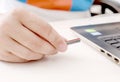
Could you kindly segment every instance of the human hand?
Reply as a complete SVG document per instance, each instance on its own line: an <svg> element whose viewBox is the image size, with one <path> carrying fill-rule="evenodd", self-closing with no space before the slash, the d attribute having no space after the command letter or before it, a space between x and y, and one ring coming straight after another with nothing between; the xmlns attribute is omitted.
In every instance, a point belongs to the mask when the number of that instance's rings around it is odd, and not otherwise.
<svg viewBox="0 0 120 82"><path fill-rule="evenodd" d="M47 23L39 18L40 17L36 15L27 11L27 10L20 8L18 9L13 10L15 11L10 12L7 14L0 15L0 60L10 62L27 62L33 60L38 60L42 58L46 55L52 55L57 53L58 51L63 52L67 49L67 45L64 39Z"/></svg>

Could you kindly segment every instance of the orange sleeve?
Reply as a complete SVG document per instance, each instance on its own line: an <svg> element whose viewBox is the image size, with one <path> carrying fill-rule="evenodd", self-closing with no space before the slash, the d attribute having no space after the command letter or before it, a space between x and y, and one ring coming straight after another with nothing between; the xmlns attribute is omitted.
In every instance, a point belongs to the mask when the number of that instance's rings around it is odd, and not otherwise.
<svg viewBox="0 0 120 82"><path fill-rule="evenodd" d="M27 4L28 3L32 5L34 5L38 7L49 9L63 10L70 10L71 9L72 1L73 0L27 0Z"/></svg>

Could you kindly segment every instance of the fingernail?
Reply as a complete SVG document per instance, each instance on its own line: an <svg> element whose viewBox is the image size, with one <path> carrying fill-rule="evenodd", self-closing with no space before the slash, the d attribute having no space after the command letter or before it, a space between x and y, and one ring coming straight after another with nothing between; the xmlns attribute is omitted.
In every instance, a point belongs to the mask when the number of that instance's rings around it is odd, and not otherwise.
<svg viewBox="0 0 120 82"><path fill-rule="evenodd" d="M67 45L64 41L64 43L61 43L58 48L59 51L61 52L65 52L67 49Z"/></svg>

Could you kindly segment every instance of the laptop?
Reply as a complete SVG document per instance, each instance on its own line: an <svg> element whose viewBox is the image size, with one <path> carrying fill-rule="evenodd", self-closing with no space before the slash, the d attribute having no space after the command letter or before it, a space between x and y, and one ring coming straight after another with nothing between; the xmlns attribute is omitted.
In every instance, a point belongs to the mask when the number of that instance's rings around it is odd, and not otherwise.
<svg viewBox="0 0 120 82"><path fill-rule="evenodd" d="M120 64L120 22L117 22L115 23L99 24L95 25L79 26L73 27L71 28L82 40L86 42L97 50L109 59L117 64Z"/></svg>

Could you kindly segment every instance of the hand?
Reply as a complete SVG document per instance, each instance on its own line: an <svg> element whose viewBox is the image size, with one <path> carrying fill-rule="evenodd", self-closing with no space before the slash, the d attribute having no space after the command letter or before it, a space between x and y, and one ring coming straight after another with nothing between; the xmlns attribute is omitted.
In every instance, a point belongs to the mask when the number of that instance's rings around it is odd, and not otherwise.
<svg viewBox="0 0 120 82"><path fill-rule="evenodd" d="M33 60L38 60L42 58L46 55L49 55L56 54L58 51L63 52L67 49L67 45L64 39L48 24L44 21L39 18L40 17L36 15L27 11L27 10L21 8L19 9L15 9L14 11L10 12L7 14L0 15L0 60L10 62L27 62Z"/></svg>

